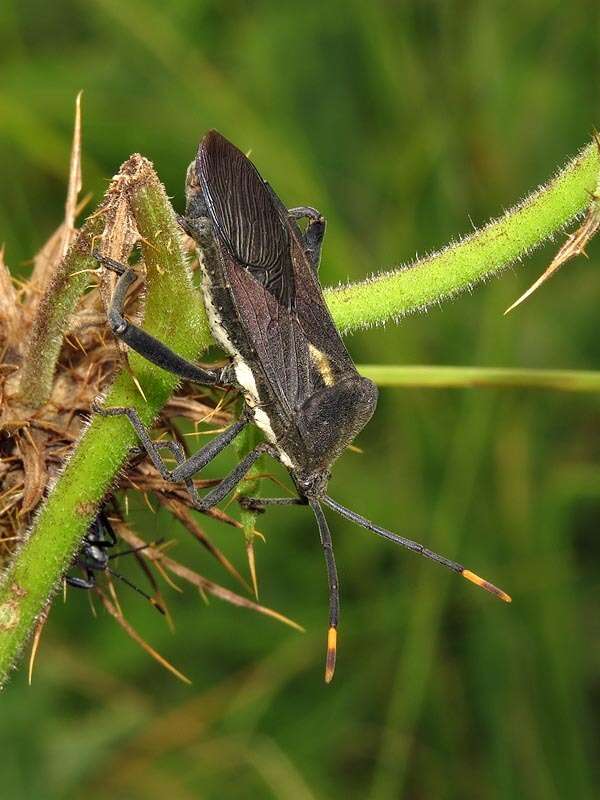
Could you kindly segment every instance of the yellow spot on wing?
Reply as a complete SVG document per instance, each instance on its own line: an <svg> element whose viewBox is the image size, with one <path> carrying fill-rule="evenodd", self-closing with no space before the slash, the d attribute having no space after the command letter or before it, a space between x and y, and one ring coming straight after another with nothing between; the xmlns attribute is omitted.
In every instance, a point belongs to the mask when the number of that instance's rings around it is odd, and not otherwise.
<svg viewBox="0 0 600 800"><path fill-rule="evenodd" d="M326 386L332 386L335 382L329 359L326 354L325 354L309 343L309 353L313 363L321 375Z"/></svg>

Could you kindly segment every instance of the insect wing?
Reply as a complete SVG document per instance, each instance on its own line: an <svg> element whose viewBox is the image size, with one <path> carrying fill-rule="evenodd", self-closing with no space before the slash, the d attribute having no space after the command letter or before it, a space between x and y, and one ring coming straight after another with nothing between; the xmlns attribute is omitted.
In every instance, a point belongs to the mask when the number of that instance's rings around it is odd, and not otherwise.
<svg viewBox="0 0 600 800"><path fill-rule="evenodd" d="M280 209L254 166L244 154L216 131L210 131L202 142L197 161L198 174L211 218L217 234L234 259L246 269L259 284L269 291L284 308L292 309L295 291L293 270L290 253L289 229Z"/></svg>
<svg viewBox="0 0 600 800"><path fill-rule="evenodd" d="M246 156L217 132L211 131L202 142L197 161L198 175L216 233L224 254L226 279L232 293L238 313L270 389L270 394L278 400L283 412L291 419L298 408L325 381L334 382L337 375L355 368L327 310L317 276L311 268L299 240L299 228L288 218L286 209Z"/></svg>

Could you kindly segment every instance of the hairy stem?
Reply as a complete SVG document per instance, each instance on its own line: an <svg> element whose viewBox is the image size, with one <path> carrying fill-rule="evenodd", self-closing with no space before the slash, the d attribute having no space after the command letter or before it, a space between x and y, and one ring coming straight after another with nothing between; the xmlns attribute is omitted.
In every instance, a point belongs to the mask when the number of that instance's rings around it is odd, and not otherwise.
<svg viewBox="0 0 600 800"><path fill-rule="evenodd" d="M450 297L497 273L525 255L561 229L588 207L597 183L600 170L600 157L597 143L588 145L553 178L499 218L491 221L481 229L439 251L398 270L378 274L365 281L327 290L326 297L332 315L340 330L345 333L370 325L382 324Z"/></svg>
<svg viewBox="0 0 600 800"><path fill-rule="evenodd" d="M98 266L90 254L94 241L102 234L105 224L104 212L100 210L85 223L55 273L51 277L42 297L34 319L20 374L19 392L22 402L29 407L38 408L47 401L51 393L56 364L63 342L63 336L80 297L89 283L88 271Z"/></svg>
<svg viewBox="0 0 600 800"><path fill-rule="evenodd" d="M558 231L590 204L590 194L596 186L600 164L597 147L591 144L550 181L504 215L467 238L406 268L380 274L365 282L326 291L326 298L334 320L343 333L396 318L452 295L501 270ZM102 499L137 440L126 419L95 417L44 505L28 540L17 552L0 585L0 683L4 679L72 559ZM181 248L174 214L162 186L147 161L134 155L121 170L127 201L137 224L147 271L147 295L144 327L187 359L197 357L212 342L201 298L194 290ZM118 375L106 401L110 405L127 405L137 409L145 423L151 423L176 386L177 379L130 352L130 362L146 397L142 398L127 371ZM46 348L61 337L81 289L72 264L65 288L66 304L49 332L39 331ZM23 381L35 392L35 369L30 365ZM37 399L48 394L51 376L47 371ZM385 368L379 379L397 384L399 377ZM545 385L564 388L569 379L563 374ZM84 248L84 264L89 257L89 249Z"/></svg>

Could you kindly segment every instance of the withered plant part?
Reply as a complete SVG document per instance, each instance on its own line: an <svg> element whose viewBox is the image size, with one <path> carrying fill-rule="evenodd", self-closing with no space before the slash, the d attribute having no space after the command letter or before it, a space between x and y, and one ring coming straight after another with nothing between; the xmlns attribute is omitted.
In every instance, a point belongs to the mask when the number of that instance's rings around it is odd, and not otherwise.
<svg viewBox="0 0 600 800"><path fill-rule="evenodd" d="M0 452L0 560L6 561L24 535L48 486L52 484L88 422L93 399L106 392L115 373L125 363L116 341L107 329L104 305L96 277L96 262L84 251L98 241L89 235L88 223L76 234L74 244L64 260L60 257L66 228L63 222L36 256L32 279L15 285L0 251ZM201 420L206 417L217 428L231 421L231 413L217 407L220 397L214 392L199 393L196 388L184 384L165 406L157 422L158 430L172 436L178 419ZM145 492L164 493L165 498L173 496L172 489L145 460L136 459L121 476L119 485ZM72 280L82 280L83 292L77 300L70 290L66 301L76 300L75 311L67 318L63 308L56 315L49 310L58 272L65 275L70 269L79 273ZM115 210L118 224L127 228L119 238L112 227L107 227L107 238L112 241L132 237L131 221L123 211L123 199L113 193L123 179L118 176L109 189L110 200L103 207ZM59 318L66 327L60 348L46 333ZM133 316L139 315L140 295L135 290L127 307ZM47 375L51 375L49 396L40 404L40 397L48 392L41 389ZM217 511L213 516L237 526L236 521ZM48 358L36 373L45 346ZM50 286L40 303L41 285ZM53 370L49 369L55 351L56 359ZM94 221L100 220L101 212L95 212ZM200 480L199 488L211 484ZM66 299L60 293L57 303Z"/></svg>
<svg viewBox="0 0 600 800"><path fill-rule="evenodd" d="M184 683L189 685L193 682L186 675L181 672L148 643L133 627L124 616L122 611L117 603L112 600L104 589L97 587L96 590L104 607L117 623L127 634L130 638L134 641L149 655L168 671Z"/></svg>
<svg viewBox="0 0 600 800"><path fill-rule="evenodd" d="M212 595L233 605L254 611L283 623L296 630L301 631L305 630L299 624L280 613L237 594L207 579L195 571L171 558L162 549L152 546L138 536L124 523L117 523L116 527L121 537L133 547L144 547L144 552L149 561L194 586L204 595Z"/></svg>

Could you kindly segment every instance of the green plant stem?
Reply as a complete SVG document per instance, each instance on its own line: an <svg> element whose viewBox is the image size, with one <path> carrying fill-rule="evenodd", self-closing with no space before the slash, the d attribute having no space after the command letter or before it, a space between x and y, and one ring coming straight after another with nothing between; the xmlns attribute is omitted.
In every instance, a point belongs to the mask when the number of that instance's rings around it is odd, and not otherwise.
<svg viewBox="0 0 600 800"><path fill-rule="evenodd" d="M364 281L327 290L326 297L332 316L343 334L366 326L382 324L450 297L497 273L521 258L565 226L589 206L592 195L597 185L600 168L598 145L594 142L588 145L553 178L499 218L491 221L481 229L439 251L398 270L378 274Z"/></svg>
<svg viewBox="0 0 600 800"><path fill-rule="evenodd" d="M377 383L381 387L421 388L530 388L560 391L596 393L600 392L600 372L595 371L525 369L448 366L431 366L357 365L359 372Z"/></svg>
<svg viewBox="0 0 600 800"><path fill-rule="evenodd" d="M72 560L101 501L136 441L135 433L126 419L117 417L106 418L95 415L45 504L28 539L18 551L4 576L0 590L0 681L5 680L9 669ZM129 176L131 188L130 202L142 241L142 249L146 270L146 298L144 327L187 358L194 358L208 343L208 329L202 309L196 301L190 273L180 246L180 236L174 215L163 188L147 161L135 155L124 166L122 172ZM119 374L107 398L107 406L125 405L136 408L145 423L150 424L177 385L178 379L131 352L130 363L146 396L144 400L126 369Z"/></svg>
<svg viewBox="0 0 600 800"><path fill-rule="evenodd" d="M464 290L520 258L564 226L589 205L590 195L597 183L600 162L596 145L590 144L555 177L506 214L465 239L406 268L380 274L364 282L328 290L325 296L335 322L343 333L394 319ZM136 439L126 419L95 417L44 505L29 538L17 552L0 585L0 683L4 679L72 559L104 495L116 477ZM201 298L194 291L180 246L174 214L162 187L147 161L136 155L126 162L125 177L130 180L129 200L142 240L142 248L147 270L147 296L144 327L184 357L195 358L212 343ZM144 400L126 371L119 374L107 398L107 405L126 405L136 408L145 424L150 424L177 385L177 379L131 352L129 361L143 388ZM70 311L66 308L54 330L58 339L64 332ZM73 296L78 296L79 286L74 283Z"/></svg>
<svg viewBox="0 0 600 800"><path fill-rule="evenodd" d="M63 336L80 297L89 283L88 271L98 266L91 254L93 243L102 233L105 225L104 213L101 208L98 213L89 218L80 231L49 283L41 299L32 327L20 375L19 394L24 404L32 408L38 408L47 401L51 393L56 363L63 343Z"/></svg>

